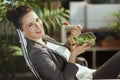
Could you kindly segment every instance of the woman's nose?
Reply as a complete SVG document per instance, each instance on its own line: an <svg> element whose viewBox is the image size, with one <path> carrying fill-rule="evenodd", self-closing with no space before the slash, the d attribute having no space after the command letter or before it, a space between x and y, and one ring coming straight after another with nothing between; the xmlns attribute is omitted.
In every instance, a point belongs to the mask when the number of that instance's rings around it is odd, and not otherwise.
<svg viewBox="0 0 120 80"><path fill-rule="evenodd" d="M41 28L41 27L40 23L36 22L35 24L36 28Z"/></svg>

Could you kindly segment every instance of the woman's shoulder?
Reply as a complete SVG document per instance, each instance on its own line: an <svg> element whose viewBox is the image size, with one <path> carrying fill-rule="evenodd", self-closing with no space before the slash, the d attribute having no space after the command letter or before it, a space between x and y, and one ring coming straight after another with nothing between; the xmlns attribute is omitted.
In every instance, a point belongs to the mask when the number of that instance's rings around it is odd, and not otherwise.
<svg viewBox="0 0 120 80"><path fill-rule="evenodd" d="M42 45L32 40L28 39L27 40L27 49L30 55L33 55L35 53L40 53L38 54L43 53L47 53L47 49Z"/></svg>

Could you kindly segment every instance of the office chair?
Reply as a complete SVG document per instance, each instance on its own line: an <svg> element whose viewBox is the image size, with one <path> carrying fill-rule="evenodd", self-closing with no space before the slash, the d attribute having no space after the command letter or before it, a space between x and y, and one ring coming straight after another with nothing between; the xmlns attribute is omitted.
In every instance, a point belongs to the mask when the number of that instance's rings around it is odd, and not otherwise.
<svg viewBox="0 0 120 80"><path fill-rule="evenodd" d="M29 57L27 49L27 42L21 30L20 29L16 29L20 42L21 46L22 52L23 55L27 65L31 71L34 75L37 80L43 80L41 78L34 67Z"/></svg>
<svg viewBox="0 0 120 80"><path fill-rule="evenodd" d="M42 79L37 72L32 63L29 57L27 49L27 42L24 36L24 35L20 29L16 29L16 33L17 32L19 38L22 51L22 53L26 62L27 65L37 80L42 80ZM76 63L82 64L80 65L87 66L88 65L86 60L82 57L78 57L76 61L78 62Z"/></svg>

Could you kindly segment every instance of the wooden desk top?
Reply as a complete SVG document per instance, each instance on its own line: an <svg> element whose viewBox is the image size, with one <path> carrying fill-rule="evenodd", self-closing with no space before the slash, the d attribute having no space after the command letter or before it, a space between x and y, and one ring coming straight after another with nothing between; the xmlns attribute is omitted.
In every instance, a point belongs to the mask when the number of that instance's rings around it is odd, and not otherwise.
<svg viewBox="0 0 120 80"><path fill-rule="evenodd" d="M92 47L88 50L86 51L117 51L118 50L119 52L120 48L120 47L111 47L107 48L101 47Z"/></svg>

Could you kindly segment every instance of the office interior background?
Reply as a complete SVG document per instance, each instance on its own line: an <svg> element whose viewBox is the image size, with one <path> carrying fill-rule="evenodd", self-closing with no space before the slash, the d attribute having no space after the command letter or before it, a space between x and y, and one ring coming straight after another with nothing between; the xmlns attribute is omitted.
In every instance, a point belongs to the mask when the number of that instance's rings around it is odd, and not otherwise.
<svg viewBox="0 0 120 80"><path fill-rule="evenodd" d="M80 0L76 0L74 1L70 1L68 6L64 5L62 6L64 6L70 10L70 24L74 25L78 25L79 24L83 26L83 33L86 32L92 31L95 35L97 37L96 42L96 44L89 50L84 54L81 55L86 58L88 62L88 66L92 68L97 68L101 65L113 55L119 50L120 50L120 29L116 28L115 30L117 29L117 31L113 31L113 24L114 25L116 25L116 23L120 23L118 19L119 19L118 15L120 15L120 1L118 0L86 0L78 1ZM62 33L61 41L64 43L65 43L65 33ZM117 12L117 16L116 16L112 14L116 14ZM64 32L64 30L61 31ZM104 58L101 58L102 57Z"/></svg>
<svg viewBox="0 0 120 80"><path fill-rule="evenodd" d="M53 10L61 8L61 7L69 11L69 19L65 19L72 25L79 25L79 24L83 26L83 30L82 31L83 33L88 32L92 32L94 33L96 37L96 41L95 45L90 48L90 49L80 56L85 58L86 59L88 63L88 67L97 69L100 66L111 57L118 51L120 50L120 0L43 0L44 1L40 0L42 5L43 1L47 7L52 9ZM13 24L9 23L6 22L8 21L4 18L3 17L5 14L6 13L2 14L4 15L0 14L0 80L32 80L35 78L31 72L28 68L21 53L19 41L15 34L14 29L9 28L9 30L7 29L9 24L9 26ZM65 31L64 32L63 27L62 25L58 28L57 28L55 32L49 33L49 32L46 34L51 34L49 35L58 41L64 43L66 42ZM4 6L3 5L6 4L12 4L13 6L17 4L16 0L0 0L0 6ZM2 7L0 7L1 9L0 8L1 13L5 12L6 9L5 6L2 10ZM12 43L12 47L10 48L6 47L10 44L11 45ZM14 33L15 37L10 35L13 33ZM49 3L50 1L50 3L49 7L48 7L47 3ZM25 2L28 0L22 0ZM36 4L40 4L40 3L38 3ZM7 6L8 7L11 5ZM44 7L43 5L41 6ZM31 1L33 0L29 0Z"/></svg>

